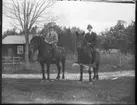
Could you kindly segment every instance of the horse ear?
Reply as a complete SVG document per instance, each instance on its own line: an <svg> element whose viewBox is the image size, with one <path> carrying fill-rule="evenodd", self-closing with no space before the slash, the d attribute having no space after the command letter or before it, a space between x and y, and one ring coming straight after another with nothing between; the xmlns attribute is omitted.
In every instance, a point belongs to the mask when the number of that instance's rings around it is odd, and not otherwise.
<svg viewBox="0 0 137 105"><path fill-rule="evenodd" d="M85 30L82 34L83 37L85 34Z"/></svg>
<svg viewBox="0 0 137 105"><path fill-rule="evenodd" d="M77 37L79 35L77 30L76 33Z"/></svg>

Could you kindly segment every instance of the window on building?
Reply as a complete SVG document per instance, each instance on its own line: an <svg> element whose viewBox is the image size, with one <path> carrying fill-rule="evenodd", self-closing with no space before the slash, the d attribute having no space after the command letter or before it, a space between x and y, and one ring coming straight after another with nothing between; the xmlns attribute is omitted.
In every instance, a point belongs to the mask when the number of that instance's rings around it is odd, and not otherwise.
<svg viewBox="0 0 137 105"><path fill-rule="evenodd" d="M23 54L23 46L17 46L17 54Z"/></svg>

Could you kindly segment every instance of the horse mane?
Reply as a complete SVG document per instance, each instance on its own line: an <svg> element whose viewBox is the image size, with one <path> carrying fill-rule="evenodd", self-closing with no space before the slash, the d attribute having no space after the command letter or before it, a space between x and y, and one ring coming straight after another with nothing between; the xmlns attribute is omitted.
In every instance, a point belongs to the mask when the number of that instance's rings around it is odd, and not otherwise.
<svg viewBox="0 0 137 105"><path fill-rule="evenodd" d="M44 37L40 36L33 36L31 40L31 41L35 41L35 43L37 43L39 45L43 44L44 42L47 43L44 41Z"/></svg>

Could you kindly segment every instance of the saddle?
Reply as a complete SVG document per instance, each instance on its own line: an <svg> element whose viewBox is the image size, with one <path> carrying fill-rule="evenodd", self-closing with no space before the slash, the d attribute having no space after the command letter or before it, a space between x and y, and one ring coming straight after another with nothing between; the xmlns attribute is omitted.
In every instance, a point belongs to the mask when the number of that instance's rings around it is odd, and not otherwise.
<svg viewBox="0 0 137 105"><path fill-rule="evenodd" d="M52 55L52 59L55 60L54 55L55 57L55 53L56 53L58 49L61 49L61 47L56 45L50 45L50 51Z"/></svg>

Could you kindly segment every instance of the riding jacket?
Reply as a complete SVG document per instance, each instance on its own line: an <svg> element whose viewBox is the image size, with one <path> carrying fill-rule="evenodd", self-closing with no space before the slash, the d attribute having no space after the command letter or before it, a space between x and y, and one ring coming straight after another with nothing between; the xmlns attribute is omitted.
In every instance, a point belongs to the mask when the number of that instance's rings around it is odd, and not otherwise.
<svg viewBox="0 0 137 105"><path fill-rule="evenodd" d="M85 39L86 39L88 43L90 43L92 47L95 47L96 44L97 34L93 32L89 33L89 32L85 34Z"/></svg>
<svg viewBox="0 0 137 105"><path fill-rule="evenodd" d="M45 37L45 41L48 43L52 44L57 45L58 41L58 35L54 30L53 32L49 32Z"/></svg>

